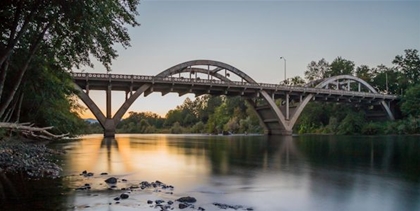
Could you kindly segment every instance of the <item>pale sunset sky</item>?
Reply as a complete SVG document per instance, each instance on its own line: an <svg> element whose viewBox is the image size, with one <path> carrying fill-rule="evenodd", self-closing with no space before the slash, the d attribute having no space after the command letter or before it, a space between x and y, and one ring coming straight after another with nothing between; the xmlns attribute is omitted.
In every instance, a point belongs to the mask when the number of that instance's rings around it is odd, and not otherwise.
<svg viewBox="0 0 420 211"><path fill-rule="evenodd" d="M207 59L220 61L231 65L246 73L259 83L278 83L284 79L284 60L279 59L284 56L287 61L287 77L303 76L308 64L312 61L317 61L323 58L330 62L339 56L355 62L356 66L365 65L372 67L382 64L389 66L396 55L403 55L405 49L420 49L420 0L404 1L320 1L310 0L304 1L256 0L246 1L232 0L228 1L200 0L189 1L173 0L143 0L138 8L140 14L137 19L141 26L129 29L132 47L125 49L117 46L119 57L112 63L113 74L121 74L156 75L168 68L186 61L198 59ZM140 96L128 111L150 111L165 116L168 110L173 109L184 101L187 96L193 99L195 95L185 95L179 98L177 93L171 93L162 97L160 93L154 93L146 97ZM112 92L112 109L114 113L124 102L125 92ZM105 111L105 91L91 91L89 96ZM105 69L96 62L94 69L84 68L88 72L106 73ZM88 110L82 117L94 117Z"/></svg>

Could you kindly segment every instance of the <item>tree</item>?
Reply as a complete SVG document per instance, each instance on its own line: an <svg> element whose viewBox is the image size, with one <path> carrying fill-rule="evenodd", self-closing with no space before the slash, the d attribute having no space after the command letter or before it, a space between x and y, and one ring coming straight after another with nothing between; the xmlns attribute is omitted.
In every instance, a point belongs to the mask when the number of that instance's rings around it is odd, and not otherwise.
<svg viewBox="0 0 420 211"><path fill-rule="evenodd" d="M407 49L404 51L406 55L400 55L396 56L392 63L396 65L397 70L401 72L407 80L409 84L409 85L418 84L420 81L420 56L417 49Z"/></svg>
<svg viewBox="0 0 420 211"><path fill-rule="evenodd" d="M395 68L391 68L387 67L384 65L379 65L375 68L373 68L373 75L371 81L371 85L376 88L377 91L390 94L398 94L402 91L400 90L406 88L407 82L401 73L396 70Z"/></svg>
<svg viewBox="0 0 420 211"><path fill-rule="evenodd" d="M402 113L406 116L411 116L415 117L420 118L420 108L419 110L420 102L420 84L417 84L407 89L404 95L403 96L401 103L401 109Z"/></svg>
<svg viewBox="0 0 420 211"><path fill-rule="evenodd" d="M374 73L372 71L367 65L362 65L358 67L357 67L355 72L357 77L369 83L370 83L373 78Z"/></svg>
<svg viewBox="0 0 420 211"><path fill-rule="evenodd" d="M23 79L25 81L17 91L16 96L3 116L2 121L23 122L31 122L38 126L54 126L53 133L69 133L72 135L80 134L85 132L86 124L78 115L83 109L78 103L74 91L72 79L69 74L61 70L56 66L49 62L51 58L47 56L42 57L36 56L33 61L28 67L27 73ZM9 92L13 81L6 80L5 92ZM11 60L15 63L19 62L19 57L15 57ZM12 72L8 75L12 78L17 74Z"/></svg>
<svg viewBox="0 0 420 211"><path fill-rule="evenodd" d="M349 112L346 117L343 119L338 127L338 134L349 135L356 134L360 134L365 123L365 121L364 114L361 112L357 113L353 112Z"/></svg>
<svg viewBox="0 0 420 211"><path fill-rule="evenodd" d="M130 39L126 26L128 25L135 26L139 25L135 19L138 0L125 0L117 1L111 0L97 1L93 0L79 1L19 0L14 1L0 1L1 10L0 21L1 34L0 41L0 118L4 118L5 112L10 106L23 81L24 76L31 63L38 57L47 56L52 59L48 61L53 65L57 66L60 71L66 71L74 67L78 68L82 65L93 66L90 60L91 56L97 59L110 71L111 61L118 56L114 48L116 43L120 43L124 47L129 46ZM13 82L9 84L8 93L4 92L5 84L8 80ZM21 62L15 63L18 58Z"/></svg>
<svg viewBox="0 0 420 211"><path fill-rule="evenodd" d="M326 76L325 74L330 71L330 66L328 62L323 58L317 62L313 61L309 64L308 63L307 69L304 74L306 79L309 81L312 81L319 80L327 77Z"/></svg>
<svg viewBox="0 0 420 211"><path fill-rule="evenodd" d="M303 86L305 83L304 78L303 80L300 76L296 76L290 79L290 83L288 83L292 86Z"/></svg>
<svg viewBox="0 0 420 211"><path fill-rule="evenodd" d="M325 74L328 78L329 77L340 75L353 75L354 71L354 67L355 65L353 61L347 60L342 58L342 57L338 57L331 63L330 68Z"/></svg>

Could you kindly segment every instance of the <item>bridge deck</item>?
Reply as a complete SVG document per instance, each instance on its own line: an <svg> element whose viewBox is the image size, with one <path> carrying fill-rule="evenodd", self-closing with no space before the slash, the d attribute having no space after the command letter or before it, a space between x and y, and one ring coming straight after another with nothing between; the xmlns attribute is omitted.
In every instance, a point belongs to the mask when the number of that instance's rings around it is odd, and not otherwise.
<svg viewBox="0 0 420 211"><path fill-rule="evenodd" d="M340 101L366 103L370 104L384 100L389 101L395 100L399 96L378 93L366 92L348 91L318 88L291 86L284 86L276 84L260 83L253 84L239 81L233 81L229 82L218 80L213 80L194 78L164 77L137 75L105 74L93 73L73 73L74 82L83 89L90 90L106 90L110 84L112 90L129 92L134 91L143 85L150 84L150 88L145 93L147 94L153 92L161 92L164 94L171 92L180 94L193 93L197 95L206 94L251 97L258 97L261 90L263 90L270 94L274 98L283 98L287 93L292 100L297 100L309 94L315 94L315 100L328 101Z"/></svg>

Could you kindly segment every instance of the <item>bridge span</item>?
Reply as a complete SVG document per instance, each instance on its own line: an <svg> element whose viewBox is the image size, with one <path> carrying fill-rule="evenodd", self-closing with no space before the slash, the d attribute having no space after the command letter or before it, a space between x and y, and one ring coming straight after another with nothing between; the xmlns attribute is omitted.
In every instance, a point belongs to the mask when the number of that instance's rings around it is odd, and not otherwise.
<svg viewBox="0 0 420 211"><path fill-rule="evenodd" d="M104 137L114 137L117 125L134 101L142 94L146 97L153 92L161 92L163 96L171 92L177 93L181 96L188 93L192 93L198 96L205 94L235 96L243 96L252 107L258 116L266 134L272 134L291 135L293 126L306 105L311 101L337 102L380 107L390 120L394 120L390 107L390 102L397 100L398 96L379 93L370 85L361 79L350 75L343 75L331 77L315 83L311 82L304 86L288 86L276 84L258 83L245 73L230 65L221 62L209 60L195 60L176 65L155 76L93 73L72 73L75 88L79 91L78 96L92 112L104 129ZM89 90L102 90L106 92L106 115L102 112L89 96ZM113 116L111 112L111 91L124 91L127 99ZM228 78L233 74L241 81L232 81ZM278 99L282 102L279 106L275 103Z"/></svg>

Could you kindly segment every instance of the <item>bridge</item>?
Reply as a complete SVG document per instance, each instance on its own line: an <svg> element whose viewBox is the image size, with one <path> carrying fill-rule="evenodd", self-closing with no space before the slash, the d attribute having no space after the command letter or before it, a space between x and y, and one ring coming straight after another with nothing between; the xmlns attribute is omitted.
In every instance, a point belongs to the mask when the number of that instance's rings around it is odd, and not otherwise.
<svg viewBox="0 0 420 211"><path fill-rule="evenodd" d="M374 108L386 115L388 119L395 120L389 103L396 100L399 96L379 93L370 85L361 79L350 75L340 75L309 83L304 86L289 86L276 84L258 83L245 73L234 67L225 63L209 60L193 60L176 65L154 76L93 73L72 73L75 88L79 91L78 96L92 112L103 128L105 137L114 137L117 125L133 103L142 93L145 97L154 92L161 92L163 96L170 92L177 93L181 96L188 93L192 93L198 96L205 94L215 95L238 96L244 97L254 110L257 115L266 134L272 134L291 135L293 127L304 108L311 101L335 102L340 103L349 103ZM89 90L102 90L106 92L106 114L104 114L89 96ZM111 112L111 91L123 91L127 94L125 101L113 116ZM240 81L230 81L230 75L240 79Z"/></svg>

